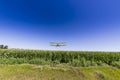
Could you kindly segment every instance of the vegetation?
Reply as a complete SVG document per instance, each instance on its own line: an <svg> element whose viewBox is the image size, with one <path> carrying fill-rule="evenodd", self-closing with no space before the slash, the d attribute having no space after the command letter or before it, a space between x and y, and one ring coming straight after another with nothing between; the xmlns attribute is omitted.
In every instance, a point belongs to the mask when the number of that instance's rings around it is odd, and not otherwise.
<svg viewBox="0 0 120 80"><path fill-rule="evenodd" d="M36 50L32 50L14 49L0 49L0 80L120 80L120 53L118 52L91 52L73 51L52 51Z"/></svg>
<svg viewBox="0 0 120 80"><path fill-rule="evenodd" d="M8 49L8 46L6 45L0 45L0 49Z"/></svg>
<svg viewBox="0 0 120 80"><path fill-rule="evenodd" d="M30 50L14 49L0 49L0 64L21 64L25 63L32 64L49 65L53 65L64 64L76 67L81 67L79 66L83 67L96 66L111 65L110 66L118 67L119 69L120 65L120 53L118 52L87 52L71 51L52 51L36 50Z"/></svg>
<svg viewBox="0 0 120 80"><path fill-rule="evenodd" d="M72 67L56 66L58 67L42 66L34 65L24 64L18 65L18 64L16 65L0 65L0 80L120 80L120 69L111 67L80 67L78 68Z"/></svg>

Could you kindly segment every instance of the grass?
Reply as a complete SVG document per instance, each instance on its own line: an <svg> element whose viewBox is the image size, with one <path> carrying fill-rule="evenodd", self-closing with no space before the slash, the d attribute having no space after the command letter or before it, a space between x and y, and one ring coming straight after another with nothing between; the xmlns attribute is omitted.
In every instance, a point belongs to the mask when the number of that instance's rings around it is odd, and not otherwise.
<svg viewBox="0 0 120 80"><path fill-rule="evenodd" d="M0 80L120 80L120 52L90 52L72 51L53 51L35 50L31 50L13 49L0 49Z"/></svg>
<svg viewBox="0 0 120 80"><path fill-rule="evenodd" d="M120 69L112 67L84 67L76 67L62 66L50 67L49 65L43 66L38 65L22 64L17 65L19 64L15 65L0 65L0 80L120 80Z"/></svg>

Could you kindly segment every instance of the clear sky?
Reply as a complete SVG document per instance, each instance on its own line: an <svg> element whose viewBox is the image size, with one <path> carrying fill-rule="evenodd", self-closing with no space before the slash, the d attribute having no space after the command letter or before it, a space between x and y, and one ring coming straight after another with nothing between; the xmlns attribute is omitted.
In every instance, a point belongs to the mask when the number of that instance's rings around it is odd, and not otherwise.
<svg viewBox="0 0 120 80"><path fill-rule="evenodd" d="M0 0L0 44L5 44L7 45L11 48L15 48L34 49L51 49L68 50L72 50L93 51L120 51L120 1L118 0ZM68 45L64 47L58 47L60 48L53 47L49 45L50 44L48 43L54 41L60 41L67 42Z"/></svg>

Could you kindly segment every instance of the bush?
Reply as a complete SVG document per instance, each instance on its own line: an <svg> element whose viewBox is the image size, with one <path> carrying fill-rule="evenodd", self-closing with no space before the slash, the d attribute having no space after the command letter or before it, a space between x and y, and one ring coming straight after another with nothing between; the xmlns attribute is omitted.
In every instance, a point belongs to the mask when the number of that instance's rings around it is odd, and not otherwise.
<svg viewBox="0 0 120 80"><path fill-rule="evenodd" d="M120 62L114 61L116 62L112 62L111 65L114 67L120 68Z"/></svg>

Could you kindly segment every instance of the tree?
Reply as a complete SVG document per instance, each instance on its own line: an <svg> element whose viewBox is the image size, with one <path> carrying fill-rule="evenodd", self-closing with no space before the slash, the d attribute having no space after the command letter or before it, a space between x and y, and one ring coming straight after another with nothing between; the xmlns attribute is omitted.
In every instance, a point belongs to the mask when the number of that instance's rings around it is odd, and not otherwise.
<svg viewBox="0 0 120 80"><path fill-rule="evenodd" d="M6 45L5 44L4 49L8 49L8 46Z"/></svg>
<svg viewBox="0 0 120 80"><path fill-rule="evenodd" d="M4 44L0 45L0 49L8 49L8 46L6 45L2 45Z"/></svg>
<svg viewBox="0 0 120 80"><path fill-rule="evenodd" d="M0 45L0 49L3 49L4 47L4 45Z"/></svg>

